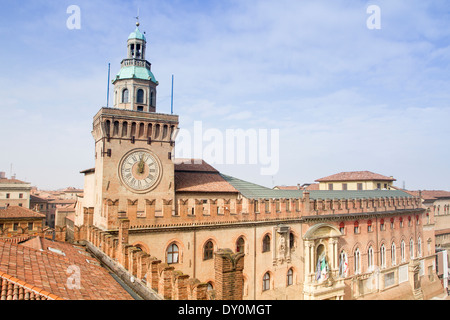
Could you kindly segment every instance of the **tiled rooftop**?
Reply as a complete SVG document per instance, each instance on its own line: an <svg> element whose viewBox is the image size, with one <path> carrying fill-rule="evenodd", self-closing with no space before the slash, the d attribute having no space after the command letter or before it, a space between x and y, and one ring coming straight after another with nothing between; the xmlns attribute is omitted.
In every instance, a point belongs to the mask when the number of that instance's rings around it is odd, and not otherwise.
<svg viewBox="0 0 450 320"><path fill-rule="evenodd" d="M355 171L351 172L343 172L332 175L322 178L316 180L314 181L320 182L343 181L396 181L396 179L379 174L368 171Z"/></svg>
<svg viewBox="0 0 450 320"><path fill-rule="evenodd" d="M45 218L45 215L42 214L31 210L27 208L16 206L8 206L10 207L4 209L0 209L0 219L23 218Z"/></svg>
<svg viewBox="0 0 450 320"><path fill-rule="evenodd" d="M414 196L419 196L420 193L422 197L425 200L434 200L440 198L450 198L450 193L449 191L437 190L430 190L414 191L410 191L406 190L404 191Z"/></svg>
<svg viewBox="0 0 450 320"><path fill-rule="evenodd" d="M15 282L20 281L18 286L22 288L32 288L36 291L45 291L45 295L53 295L53 298L59 298L71 300L132 300L131 295L122 288L105 269L99 266L97 262L86 253L83 248L74 246L70 244L38 238L34 238L22 244L17 244L0 241L0 277L4 279L13 277ZM77 282L72 282L79 269L79 288L72 286ZM7 284L12 282L7 280Z"/></svg>
<svg viewBox="0 0 450 320"><path fill-rule="evenodd" d="M217 170L203 160L189 159L177 159L175 162L175 186L176 192L232 192L237 193L238 191L229 183L223 178Z"/></svg>

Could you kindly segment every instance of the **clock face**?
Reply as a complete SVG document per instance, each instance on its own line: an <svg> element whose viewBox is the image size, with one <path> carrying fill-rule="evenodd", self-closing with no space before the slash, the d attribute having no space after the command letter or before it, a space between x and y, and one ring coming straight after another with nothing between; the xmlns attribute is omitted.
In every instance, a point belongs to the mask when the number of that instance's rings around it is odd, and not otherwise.
<svg viewBox="0 0 450 320"><path fill-rule="evenodd" d="M149 191L153 187L154 187L159 179L160 173L160 166L156 156L145 150L141 149L132 151L124 156L119 167L119 174L121 179L124 184L135 192L142 193Z"/></svg>

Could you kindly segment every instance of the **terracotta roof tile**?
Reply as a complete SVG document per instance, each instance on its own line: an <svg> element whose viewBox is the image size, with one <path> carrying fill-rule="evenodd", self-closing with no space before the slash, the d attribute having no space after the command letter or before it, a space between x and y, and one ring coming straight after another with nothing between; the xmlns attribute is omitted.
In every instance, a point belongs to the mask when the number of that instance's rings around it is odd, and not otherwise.
<svg viewBox="0 0 450 320"><path fill-rule="evenodd" d="M297 186L277 186L275 187L274 188L274 189L285 190L299 190L299 187Z"/></svg>
<svg viewBox="0 0 450 320"><path fill-rule="evenodd" d="M231 192L236 193L239 192L218 173L212 172L175 172L175 188L176 192Z"/></svg>
<svg viewBox="0 0 450 320"><path fill-rule="evenodd" d="M5 279L13 277L27 284L30 289L36 293L45 294L46 298L51 298L50 294L64 299L75 300L87 299L92 300L131 300L132 298L111 276L105 269L86 260L95 260L86 255L81 248L67 243L51 241L43 238L39 238L25 245L16 244L0 241L0 273L6 274ZM67 283L71 275L70 267L79 270L80 288L70 288ZM38 247L38 241L42 246L42 251L34 249L34 246ZM65 254L58 253L59 251Z"/></svg>
<svg viewBox="0 0 450 320"><path fill-rule="evenodd" d="M450 193L449 191L439 190L427 190L417 191L413 191L403 190L406 192L414 196L419 196L419 192L421 195L423 200L431 200L441 198L448 198L450 197Z"/></svg>
<svg viewBox="0 0 450 320"><path fill-rule="evenodd" d="M0 219L3 218L45 218L45 215L31 210L27 208L16 206L9 206L8 208L4 209L0 209Z"/></svg>
<svg viewBox="0 0 450 320"><path fill-rule="evenodd" d="M175 159L174 162L175 171L186 171L205 172L218 172L217 170L203 160L199 159Z"/></svg>
<svg viewBox="0 0 450 320"><path fill-rule="evenodd" d="M365 181L369 180L386 181L396 181L396 179L378 174L368 171L355 171L351 172L343 172L322 178L316 180L314 180L318 182L337 181Z"/></svg>
<svg viewBox="0 0 450 320"><path fill-rule="evenodd" d="M30 183L26 182L19 180L15 179L1 178L0 180L0 184L28 184Z"/></svg>

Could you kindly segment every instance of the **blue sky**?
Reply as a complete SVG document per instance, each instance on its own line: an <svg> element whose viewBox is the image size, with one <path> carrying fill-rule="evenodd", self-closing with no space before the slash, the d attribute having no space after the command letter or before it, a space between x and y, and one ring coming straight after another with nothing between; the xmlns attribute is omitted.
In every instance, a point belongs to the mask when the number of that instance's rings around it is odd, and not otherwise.
<svg viewBox="0 0 450 320"><path fill-rule="evenodd" d="M116 74L126 53L126 39L133 30L138 7L140 11L141 31L147 31L147 58L152 64L152 70L160 84L158 88L157 112L170 113L171 75L175 75L175 113L180 115L180 127L191 131L194 121L202 121L203 129L280 129L279 155L280 167L275 175L260 175L260 165L214 164L221 172L267 186L306 183L342 171L367 170L396 178L398 186L410 189L450 189L450 125L450 7L447 0L419 1L357 1L353 0L303 1L296 0L266 1L247 0L243 1L52 1L26 0L22 1L1 1L0 26L2 73L0 80L0 170L10 175L11 163L17 178L28 181L42 189L55 189L70 186L83 187L83 176L78 172L94 166L94 145L91 133L93 116L106 102L107 68L111 62L111 75ZM381 30L371 30L366 27L368 5L378 5L381 10ZM81 11L81 29L69 30L66 25L69 5L78 5Z"/></svg>

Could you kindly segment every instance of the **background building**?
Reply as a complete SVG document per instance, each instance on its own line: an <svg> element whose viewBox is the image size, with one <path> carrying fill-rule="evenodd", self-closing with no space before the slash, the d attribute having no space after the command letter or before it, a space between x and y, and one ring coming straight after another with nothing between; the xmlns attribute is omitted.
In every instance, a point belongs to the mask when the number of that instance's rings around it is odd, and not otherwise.
<svg viewBox="0 0 450 320"><path fill-rule="evenodd" d="M319 182L319 190L324 190L383 190L381 189L388 190L393 186L393 182L396 181L393 177L388 177L368 171L354 171L352 172L343 172L322 178L316 180L316 182Z"/></svg>
<svg viewBox="0 0 450 320"><path fill-rule="evenodd" d="M18 206L26 208L30 208L30 198L31 184L29 183L18 180L13 177L10 179L6 178L5 172L0 172L0 207L14 206Z"/></svg>

